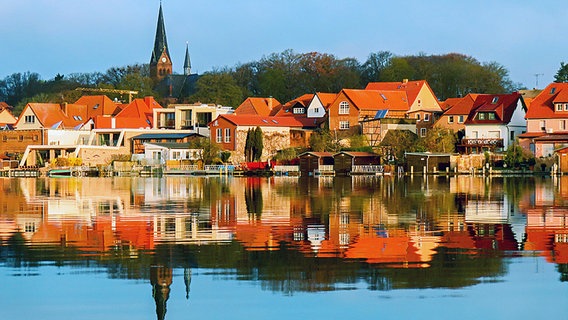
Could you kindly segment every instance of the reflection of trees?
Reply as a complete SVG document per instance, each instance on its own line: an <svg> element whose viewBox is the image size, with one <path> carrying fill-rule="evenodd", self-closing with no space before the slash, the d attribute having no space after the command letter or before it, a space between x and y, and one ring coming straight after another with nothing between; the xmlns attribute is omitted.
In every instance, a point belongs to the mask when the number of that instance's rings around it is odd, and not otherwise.
<svg viewBox="0 0 568 320"><path fill-rule="evenodd" d="M568 264L558 264L557 267L558 272L560 273L560 281L564 282L568 282Z"/></svg>
<svg viewBox="0 0 568 320"><path fill-rule="evenodd" d="M250 215L254 215L255 218L258 219L262 216L263 202L262 191L260 187L260 178L251 178L247 179L247 183L245 189L245 198L247 213Z"/></svg>

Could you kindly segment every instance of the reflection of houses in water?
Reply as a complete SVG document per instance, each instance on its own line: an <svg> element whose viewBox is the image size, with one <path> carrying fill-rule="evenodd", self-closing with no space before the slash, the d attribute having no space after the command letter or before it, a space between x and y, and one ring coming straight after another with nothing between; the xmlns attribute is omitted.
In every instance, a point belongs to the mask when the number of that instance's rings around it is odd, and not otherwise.
<svg viewBox="0 0 568 320"><path fill-rule="evenodd" d="M547 261L562 264L568 264L568 194L566 190L568 183L568 177L562 176L557 190L551 189L545 184L537 184L534 193L530 195L527 210L527 226L526 231L527 235L524 247L525 250L534 250L541 251L541 255L545 256Z"/></svg>

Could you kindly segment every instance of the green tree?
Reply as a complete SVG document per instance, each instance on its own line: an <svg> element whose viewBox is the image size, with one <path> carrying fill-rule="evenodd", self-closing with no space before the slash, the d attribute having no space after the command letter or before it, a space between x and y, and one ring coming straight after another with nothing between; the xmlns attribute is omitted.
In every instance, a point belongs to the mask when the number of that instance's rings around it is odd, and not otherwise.
<svg viewBox="0 0 568 320"><path fill-rule="evenodd" d="M243 96L241 88L237 84L235 80L228 71L215 71L213 72L209 72L199 77L196 83L196 92L192 95L188 99L195 102L212 103L227 106L237 107L242 101Z"/></svg>
<svg viewBox="0 0 568 320"><path fill-rule="evenodd" d="M526 151L516 142L508 146L506 151L504 160L507 167L512 168L519 168L522 164L531 165L535 163L534 157L531 153Z"/></svg>
<svg viewBox="0 0 568 320"><path fill-rule="evenodd" d="M568 82L568 64L565 64L564 62L560 62L560 67L554 77L554 82L562 83L563 82Z"/></svg>
<svg viewBox="0 0 568 320"><path fill-rule="evenodd" d="M200 149L201 151L199 154L199 159L203 161L204 164L214 164L222 162L220 157L221 149L218 144L211 142L210 138L206 137L200 137L195 139L190 142L190 149Z"/></svg>
<svg viewBox="0 0 568 320"><path fill-rule="evenodd" d="M260 161L262 154L264 146L263 141L263 133L260 127L256 127L254 131L253 142L253 157L254 161Z"/></svg>
<svg viewBox="0 0 568 320"><path fill-rule="evenodd" d="M365 62L362 66L362 73L361 71L362 83L365 85L370 82L375 82L380 80L382 71L389 65L393 56L392 52L384 51L378 51L370 54Z"/></svg>
<svg viewBox="0 0 568 320"><path fill-rule="evenodd" d="M429 130L428 130L425 137L419 139L419 146L425 151L436 152L451 153L455 152L455 145L457 140L456 135L452 130L443 128L435 127Z"/></svg>
<svg viewBox="0 0 568 320"><path fill-rule="evenodd" d="M396 163L402 163L404 159L405 152L411 152L416 151L417 145L418 136L414 133L408 130L389 130L379 145L380 146L383 159L388 159L388 161L393 161Z"/></svg>

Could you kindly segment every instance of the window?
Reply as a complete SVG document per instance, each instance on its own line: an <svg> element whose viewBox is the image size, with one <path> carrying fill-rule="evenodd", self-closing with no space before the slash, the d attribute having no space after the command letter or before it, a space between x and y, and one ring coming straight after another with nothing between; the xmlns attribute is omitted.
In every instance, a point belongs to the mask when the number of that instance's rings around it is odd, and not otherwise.
<svg viewBox="0 0 568 320"><path fill-rule="evenodd" d="M458 123L464 123L464 117L465 116L462 115L458 116Z"/></svg>
<svg viewBox="0 0 568 320"><path fill-rule="evenodd" d="M563 109L563 105L561 103L557 103L559 104L556 104L556 111L562 111Z"/></svg>
<svg viewBox="0 0 568 320"><path fill-rule="evenodd" d="M496 104L497 103L499 98L497 97L493 97L492 102L492 104Z"/></svg>
<svg viewBox="0 0 568 320"><path fill-rule="evenodd" d="M491 112L492 113L488 113L488 119L491 120L495 120L495 113Z"/></svg>
<svg viewBox="0 0 568 320"><path fill-rule="evenodd" d="M94 110L98 109L99 105L100 104L96 104L93 106L93 110Z"/></svg>
<svg viewBox="0 0 568 320"><path fill-rule="evenodd" d="M341 101L339 105L339 114L349 114L349 103L346 101Z"/></svg>
<svg viewBox="0 0 568 320"><path fill-rule="evenodd" d="M566 120L561 120L559 126L560 126L560 130L565 130L566 128Z"/></svg>
<svg viewBox="0 0 568 320"><path fill-rule="evenodd" d="M417 122L420 121L421 116L418 112L416 115L416 118Z"/></svg>
<svg viewBox="0 0 568 320"><path fill-rule="evenodd" d="M543 120L541 120L540 123L540 127L542 131L545 131L546 127L546 122Z"/></svg>
<svg viewBox="0 0 568 320"><path fill-rule="evenodd" d="M429 114L425 114L424 117L424 121L427 122L430 120L430 115Z"/></svg>
<svg viewBox="0 0 568 320"><path fill-rule="evenodd" d="M295 107L294 109L293 107L293 113L296 114L304 114L304 108L299 107Z"/></svg>
<svg viewBox="0 0 568 320"><path fill-rule="evenodd" d="M217 128L216 131L216 141L217 143L221 143L222 141L222 130L221 128Z"/></svg>
<svg viewBox="0 0 568 320"><path fill-rule="evenodd" d="M552 87L550 91L550 94L554 94L556 89L555 87Z"/></svg>
<svg viewBox="0 0 568 320"><path fill-rule="evenodd" d="M231 132L230 128L225 128L224 142L227 143L231 141Z"/></svg>
<svg viewBox="0 0 568 320"><path fill-rule="evenodd" d="M25 123L35 123L35 116L33 115L26 115L25 118Z"/></svg>
<svg viewBox="0 0 568 320"><path fill-rule="evenodd" d="M454 123L454 117L452 116L448 116L448 123Z"/></svg>
<svg viewBox="0 0 568 320"><path fill-rule="evenodd" d="M515 140L515 131L511 131L510 134L510 140L513 141Z"/></svg>
<svg viewBox="0 0 568 320"><path fill-rule="evenodd" d="M181 152L179 151L174 151L172 155L173 160L176 160L181 159Z"/></svg>
<svg viewBox="0 0 568 320"><path fill-rule="evenodd" d="M485 120L485 117L486 119L485 113L478 113L478 120Z"/></svg>
<svg viewBox="0 0 568 320"><path fill-rule="evenodd" d="M5 134L2 139L4 142L7 141L7 137Z"/></svg>
<svg viewBox="0 0 568 320"><path fill-rule="evenodd" d="M568 103L565 103L564 106L564 111L568 111Z"/></svg>
<svg viewBox="0 0 568 320"><path fill-rule="evenodd" d="M425 137L426 135L427 129L425 128L421 128L420 131L420 135L421 137Z"/></svg>
<svg viewBox="0 0 568 320"><path fill-rule="evenodd" d="M339 124L339 128L340 130L344 130L349 129L349 121L340 121Z"/></svg>
<svg viewBox="0 0 568 320"><path fill-rule="evenodd" d="M314 108L314 113L319 113L319 107L315 107L317 108Z"/></svg>

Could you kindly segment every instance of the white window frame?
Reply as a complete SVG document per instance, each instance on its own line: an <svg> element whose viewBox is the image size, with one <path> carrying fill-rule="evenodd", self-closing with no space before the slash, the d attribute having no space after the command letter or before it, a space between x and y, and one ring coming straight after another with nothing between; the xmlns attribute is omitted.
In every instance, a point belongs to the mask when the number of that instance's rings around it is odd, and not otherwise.
<svg viewBox="0 0 568 320"><path fill-rule="evenodd" d="M448 123L454 123L454 116L448 116Z"/></svg>
<svg viewBox="0 0 568 320"><path fill-rule="evenodd" d="M425 115L424 113L424 120L425 122L429 122L430 120L430 115L426 113Z"/></svg>
<svg viewBox="0 0 568 320"><path fill-rule="evenodd" d="M216 131L216 141L217 143L221 143L222 141L222 128L217 128Z"/></svg>
<svg viewBox="0 0 568 320"><path fill-rule="evenodd" d="M341 114L349 114L349 107L350 107L348 102L346 101L341 101L339 104L339 109L338 113Z"/></svg>
<svg viewBox="0 0 568 320"><path fill-rule="evenodd" d="M304 108L299 107L295 107L294 109L293 107L293 114L304 114Z"/></svg>
<svg viewBox="0 0 568 320"><path fill-rule="evenodd" d="M427 129L425 128L420 128L420 135L421 137L425 137L427 132Z"/></svg>
<svg viewBox="0 0 568 320"><path fill-rule="evenodd" d="M461 116L458 116L458 123L464 123L465 117L463 115L459 115Z"/></svg>
<svg viewBox="0 0 568 320"><path fill-rule="evenodd" d="M417 122L419 122L421 120L421 116L419 112L418 114L417 112L416 117Z"/></svg>
<svg viewBox="0 0 568 320"><path fill-rule="evenodd" d="M345 130L349 129L349 121L339 121L339 129L341 130Z"/></svg>
<svg viewBox="0 0 568 320"><path fill-rule="evenodd" d="M557 104L556 105L556 111L563 111L563 104L559 103Z"/></svg>
<svg viewBox="0 0 568 320"><path fill-rule="evenodd" d="M225 128L224 137L224 141L225 143L229 143L231 140L231 132L230 128Z"/></svg>
<svg viewBox="0 0 568 320"><path fill-rule="evenodd" d="M26 115L25 118L25 123L35 123L35 115Z"/></svg>

